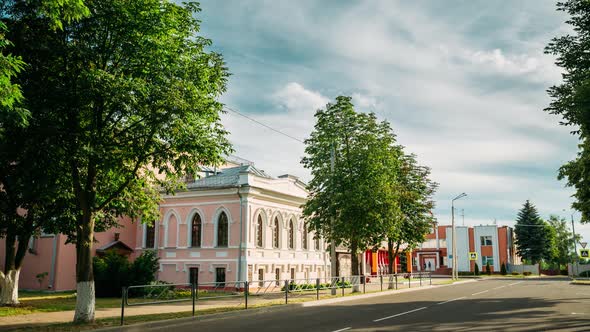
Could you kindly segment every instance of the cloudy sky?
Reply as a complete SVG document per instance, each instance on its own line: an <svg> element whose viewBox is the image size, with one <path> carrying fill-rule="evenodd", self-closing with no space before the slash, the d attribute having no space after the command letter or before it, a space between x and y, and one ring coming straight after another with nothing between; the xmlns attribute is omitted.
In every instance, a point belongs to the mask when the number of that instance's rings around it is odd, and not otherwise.
<svg viewBox="0 0 590 332"><path fill-rule="evenodd" d="M431 167L434 180L440 183L435 214L441 224L450 224L450 199L463 191L470 195L456 204L459 210L464 209L465 224L513 224L518 210L527 198L534 203L543 217L556 213L570 218L571 190L555 179L558 167L575 156L577 139L569 134L569 129L558 125L559 119L542 111L549 101L545 89L560 80L560 69L553 64L553 57L543 54L543 48L552 37L569 32L563 13L555 11L554 1L422 1L417 3L409 1L228 1L202 0L202 34L213 40L212 49L222 53L232 74L227 92L221 99L226 105L299 139L306 138L314 126L314 111L341 94L353 96L357 110L374 113L391 122L400 142L424 164ZM275 176L288 173L309 179L309 172L299 164L304 150L303 144L275 133L235 114L227 113L223 118L238 156L255 162L257 166ZM590 240L590 226L577 225L577 230Z"/></svg>

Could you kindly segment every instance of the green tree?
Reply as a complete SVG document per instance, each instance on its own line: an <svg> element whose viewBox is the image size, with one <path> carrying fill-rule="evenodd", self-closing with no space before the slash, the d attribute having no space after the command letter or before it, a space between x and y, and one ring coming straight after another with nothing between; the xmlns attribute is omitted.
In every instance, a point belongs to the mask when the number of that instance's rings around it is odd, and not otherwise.
<svg viewBox="0 0 590 332"><path fill-rule="evenodd" d="M431 231L432 227L436 227L436 221L431 211L435 206L433 196L439 185L430 179L430 168L418 164L415 154L404 154L402 150L398 168L390 168L391 183L394 187L395 197L399 212L385 215L384 225L388 244L389 266L389 273L394 273L393 265L395 258L399 254L400 248L404 244L411 249L424 241L425 235Z"/></svg>
<svg viewBox="0 0 590 332"><path fill-rule="evenodd" d="M507 273L506 263L505 265L504 261L501 265L501 275L506 275Z"/></svg>
<svg viewBox="0 0 590 332"><path fill-rule="evenodd" d="M476 276L480 274L479 267L477 263L475 263L474 268L474 273Z"/></svg>
<svg viewBox="0 0 590 332"><path fill-rule="evenodd" d="M88 2L88 10L92 15L73 22L62 21L62 29L51 29L53 22L35 14L36 9L29 6L15 6L7 19L13 46L11 50L31 67L16 77L32 118L36 118L56 154L62 157L58 164L68 177L60 189L69 194L71 200L65 205L69 218L56 223L56 229L67 234L76 245L77 304L74 322L86 322L94 320L94 284L91 258L94 232L116 225L118 217L124 215L150 223L159 218L158 204L160 189L169 191L178 188L181 175L195 172L199 164L215 164L221 162L222 155L231 151L219 117L223 105L216 100L225 89L228 73L220 54L205 51L212 42L198 35L199 22L193 15L200 10L195 2L181 5L159 0L109 0Z"/></svg>
<svg viewBox="0 0 590 332"><path fill-rule="evenodd" d="M388 122L378 122L374 114L356 113L350 97L338 96L335 103L330 103L315 113L316 123L310 138L306 140L305 156L302 160L302 165L311 170L312 178L308 185L309 197L303 208L303 214L310 228L328 239L334 238L335 242L346 246L350 249L352 262L351 275L359 275L358 251L374 246L384 239L383 228L381 224L383 212L392 210L383 206L392 203L394 194L392 180L387 172L389 167L395 160L391 158L390 152L395 143L395 137ZM335 152L334 170L331 169L331 150Z"/></svg>
<svg viewBox="0 0 590 332"><path fill-rule="evenodd" d="M551 215L548 221L547 221L553 235L552 248L552 254L550 260L558 269L563 269L567 268L567 264L572 261L575 254L573 248L572 240L573 236L568 228L568 224L565 218L561 218L555 215ZM579 235L577 240L579 240Z"/></svg>
<svg viewBox="0 0 590 332"><path fill-rule="evenodd" d="M547 225L539 216L535 206L527 200L524 204L522 209L519 211L515 226L517 253L519 256L527 260L533 264L539 263L542 259L546 259L550 258L551 239L549 231L548 233Z"/></svg>
<svg viewBox="0 0 590 332"><path fill-rule="evenodd" d="M590 61L590 45L589 41L590 27L590 2L583 0L569 0L557 2L557 10L568 13L570 17L566 22L572 27L572 31L563 36L553 38L546 48L544 52L557 56L556 64L562 68L562 74L563 82L547 89L552 101L545 111L562 117L560 124L572 127L571 133L579 137L578 152L577 157L562 166L559 171L558 179L567 179L567 185L575 188L573 208L581 212L581 222L590 222L590 178L587 170L590 166Z"/></svg>

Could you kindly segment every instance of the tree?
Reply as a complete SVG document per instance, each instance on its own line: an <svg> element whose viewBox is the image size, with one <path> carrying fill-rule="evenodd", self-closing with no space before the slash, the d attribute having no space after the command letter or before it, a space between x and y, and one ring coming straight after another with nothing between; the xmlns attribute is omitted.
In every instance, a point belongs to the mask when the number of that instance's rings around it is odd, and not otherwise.
<svg viewBox="0 0 590 332"><path fill-rule="evenodd" d="M62 158L58 164L68 178L60 189L72 197L64 206L70 218L64 219L54 227L69 235L76 246L77 301L74 322L87 322L94 320L94 284L91 258L94 232L116 225L118 218L124 215L150 223L159 218L158 203L160 189L170 191L178 187L181 175L195 172L199 164L217 164L231 149L219 117L223 105L216 100L225 89L228 74L220 54L204 51L212 42L197 35L200 22L192 16L200 10L195 2L179 5L167 1L151 0L126 1L110 0L86 3L92 15L74 22L62 22L63 30L51 29L52 22L36 15L35 6L15 6L7 19L10 30L11 50L31 67L17 77L31 116L38 119L46 139Z"/></svg>
<svg viewBox="0 0 590 332"><path fill-rule="evenodd" d="M394 194L392 180L387 172L389 167L395 160L390 157L391 150L395 143L395 137L388 122L378 122L374 114L356 113L350 97L338 96L335 103L330 103L315 113L316 123L310 138L306 140L305 156L302 160L302 165L311 170L312 178L308 185L309 197L303 208L303 215L310 228L327 239L334 239L335 243L346 245L351 251L351 275L359 275L358 252L373 246L383 240L382 214L391 210L383 206L392 203ZM335 155L334 170L331 169L331 150Z"/></svg>
<svg viewBox="0 0 590 332"><path fill-rule="evenodd" d="M390 168L391 183L396 187L391 188L395 191L400 213L390 213L384 222L388 245L389 265L389 273L394 274L393 263L399 252L401 245L405 244L407 248L411 249L423 242L425 236L437 224L431 211L435 206L433 196L439 185L430 179L430 169L424 166L420 166L416 160L416 156L412 154L403 154L403 150L402 151L398 168Z"/></svg>
<svg viewBox="0 0 590 332"><path fill-rule="evenodd" d="M571 16L566 22L573 27L573 31L564 36L553 38L546 48L545 53L557 56L556 64L563 69L562 77L563 83L548 88L548 93L552 100L550 104L544 111L563 117L559 124L573 127L571 133L579 138L579 151L576 158L563 165L559 170L558 179L567 179L567 185L575 188L573 208L581 212L581 222L590 222L590 178L586 170L590 165L590 45L588 37L590 32L590 2L583 0L569 0L557 2L557 10L566 12Z"/></svg>
<svg viewBox="0 0 590 332"><path fill-rule="evenodd" d="M491 275L491 268L489 262L490 261L487 261L485 266L486 272L487 275Z"/></svg>
<svg viewBox="0 0 590 332"><path fill-rule="evenodd" d="M474 268L474 273L476 276L480 274L479 267L477 263L475 263Z"/></svg>
<svg viewBox="0 0 590 332"><path fill-rule="evenodd" d="M519 211L515 226L516 243L517 249L517 254L521 257L529 261L533 264L539 263L543 259L547 259L550 257L551 239L545 223L539 216L535 206L527 200L524 204L522 209Z"/></svg>
<svg viewBox="0 0 590 332"><path fill-rule="evenodd" d="M502 262L501 267L501 275L505 275L507 274L507 270L506 265L504 262Z"/></svg>
<svg viewBox="0 0 590 332"><path fill-rule="evenodd" d="M573 235L569 231L566 219L552 214L547 222L552 234L553 241L552 242L552 254L549 261L554 264L558 269L567 268L567 264L572 261L575 254L573 248L572 241Z"/></svg>

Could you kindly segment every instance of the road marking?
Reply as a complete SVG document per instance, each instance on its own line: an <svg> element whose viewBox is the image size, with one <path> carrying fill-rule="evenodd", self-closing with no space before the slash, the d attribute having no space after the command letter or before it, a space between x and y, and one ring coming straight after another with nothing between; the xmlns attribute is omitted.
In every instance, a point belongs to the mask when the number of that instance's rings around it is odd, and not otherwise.
<svg viewBox="0 0 590 332"><path fill-rule="evenodd" d="M436 304L439 305L440 305L451 302L467 298L465 296L463 297L457 298L449 300L442 302Z"/></svg>
<svg viewBox="0 0 590 332"><path fill-rule="evenodd" d="M520 282L516 282L508 285L509 286L511 286L525 282L523 281L518 281Z"/></svg>
<svg viewBox="0 0 590 332"><path fill-rule="evenodd" d="M506 285L502 286L499 287L493 288L495 290L496 289L500 289L506 287Z"/></svg>
<svg viewBox="0 0 590 332"><path fill-rule="evenodd" d="M489 292L489 290L485 290L480 292L478 292L470 295L473 295L471 296L482 294L488 292Z"/></svg>
<svg viewBox="0 0 590 332"><path fill-rule="evenodd" d="M343 328L338 330L332 331L335 332L339 332L346 331L351 329L351 327L345 327L347 328Z"/></svg>
<svg viewBox="0 0 590 332"><path fill-rule="evenodd" d="M377 322L392 318L400 316L411 313L422 310L428 308L426 307L423 307L416 309L401 313L395 315L389 316L382 318L374 320L373 321L373 322Z"/></svg>

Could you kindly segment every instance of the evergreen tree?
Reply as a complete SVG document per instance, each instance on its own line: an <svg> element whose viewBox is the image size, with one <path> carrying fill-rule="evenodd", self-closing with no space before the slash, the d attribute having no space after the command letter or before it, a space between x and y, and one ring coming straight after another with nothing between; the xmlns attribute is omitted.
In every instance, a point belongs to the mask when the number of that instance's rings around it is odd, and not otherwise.
<svg viewBox="0 0 590 332"><path fill-rule="evenodd" d="M501 275L505 275L507 274L507 270L506 265L507 264L503 263L501 265Z"/></svg>
<svg viewBox="0 0 590 332"><path fill-rule="evenodd" d="M534 265L544 259L550 258L551 241L546 223L540 218L535 206L527 200L518 214L515 227L517 254Z"/></svg>
<svg viewBox="0 0 590 332"><path fill-rule="evenodd" d="M480 274L479 267L477 263L475 263L474 269L474 273L476 276Z"/></svg>

